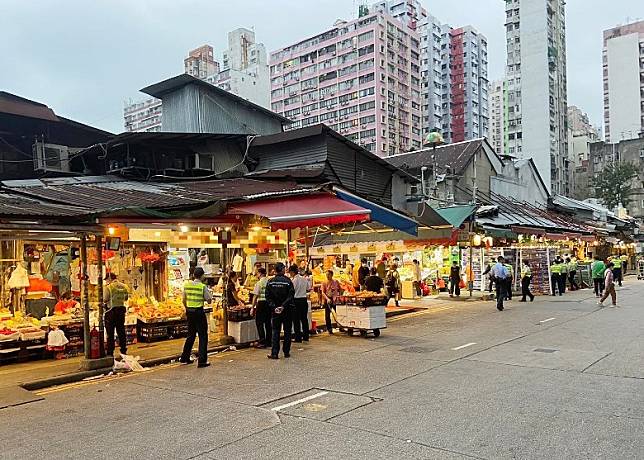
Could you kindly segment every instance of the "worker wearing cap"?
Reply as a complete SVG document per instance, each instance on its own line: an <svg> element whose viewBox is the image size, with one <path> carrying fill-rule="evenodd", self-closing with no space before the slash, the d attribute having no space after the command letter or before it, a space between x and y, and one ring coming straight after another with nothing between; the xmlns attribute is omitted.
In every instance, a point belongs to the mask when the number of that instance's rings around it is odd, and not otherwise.
<svg viewBox="0 0 644 460"><path fill-rule="evenodd" d="M198 334L199 338L198 363L199 368L207 367L211 364L207 360L208 330L206 314L204 308L204 303L213 301L208 287L203 283L204 271L202 267L196 267L193 274L193 279L185 282L184 287L183 301L186 312L188 324L188 333L179 362L186 364L192 364L191 354L195 339Z"/></svg>
<svg viewBox="0 0 644 460"><path fill-rule="evenodd" d="M522 294L522 298L519 302L527 302L526 297L529 297L531 302L534 301L534 296L531 292L529 287L531 282L532 276L531 268L525 260L521 268L521 280Z"/></svg>

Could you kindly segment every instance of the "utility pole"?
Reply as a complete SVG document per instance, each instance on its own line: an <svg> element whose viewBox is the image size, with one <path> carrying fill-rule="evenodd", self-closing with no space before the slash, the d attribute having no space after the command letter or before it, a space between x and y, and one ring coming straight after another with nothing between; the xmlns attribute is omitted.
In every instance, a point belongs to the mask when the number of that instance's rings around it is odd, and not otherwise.
<svg viewBox="0 0 644 460"><path fill-rule="evenodd" d="M473 267L473 244L474 234L475 214L476 210L474 208L474 213L471 217L470 221L469 244L469 275L468 284L469 296L472 297L473 295L473 284L474 280ZM472 205L476 207L477 191L477 166L476 162L477 158L476 152L473 156L473 173L472 180L473 184L472 191Z"/></svg>

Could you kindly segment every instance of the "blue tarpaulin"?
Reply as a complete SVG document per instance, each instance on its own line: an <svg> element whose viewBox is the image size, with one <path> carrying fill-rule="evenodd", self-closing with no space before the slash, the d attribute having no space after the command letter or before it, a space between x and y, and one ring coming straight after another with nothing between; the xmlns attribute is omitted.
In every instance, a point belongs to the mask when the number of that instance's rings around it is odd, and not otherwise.
<svg viewBox="0 0 644 460"><path fill-rule="evenodd" d="M365 199L359 197L355 195L340 189L334 188L336 195L341 199L367 209L371 210L371 219L393 229L399 230L414 236L418 236L418 225L416 221L411 218Z"/></svg>

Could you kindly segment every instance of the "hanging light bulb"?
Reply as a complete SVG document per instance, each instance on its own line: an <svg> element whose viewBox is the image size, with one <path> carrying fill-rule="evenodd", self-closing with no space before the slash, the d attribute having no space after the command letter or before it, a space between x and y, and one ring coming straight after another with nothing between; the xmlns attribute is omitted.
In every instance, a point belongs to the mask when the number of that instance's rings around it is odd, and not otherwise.
<svg viewBox="0 0 644 460"><path fill-rule="evenodd" d="M476 233L473 237L473 244L476 246L480 246L481 244L481 239L482 241L481 235L477 234Z"/></svg>

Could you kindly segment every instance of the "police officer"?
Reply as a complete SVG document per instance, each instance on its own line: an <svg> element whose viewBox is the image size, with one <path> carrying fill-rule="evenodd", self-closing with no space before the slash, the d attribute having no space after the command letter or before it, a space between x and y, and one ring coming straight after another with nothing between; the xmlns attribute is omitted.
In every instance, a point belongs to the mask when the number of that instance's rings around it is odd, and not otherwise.
<svg viewBox="0 0 644 460"><path fill-rule="evenodd" d="M106 355L113 356L115 345L115 329L118 336L121 355L127 354L127 340L125 328L125 318L126 312L125 301L128 300L129 293L126 285L118 281L117 277L114 273L110 273L109 277L111 281L104 293L104 302L107 308L104 317L104 321L107 332L107 346Z"/></svg>
<svg viewBox="0 0 644 460"><path fill-rule="evenodd" d="M561 257L558 258L560 269L560 274L559 281L560 293L565 293L566 289L566 283L568 279L568 266Z"/></svg>
<svg viewBox="0 0 644 460"><path fill-rule="evenodd" d="M613 262L614 266L612 272L613 270L614 279L617 284L621 287L622 285L622 277L623 279L622 270L622 261L620 257L619 256L615 256L610 259L610 262Z"/></svg>
<svg viewBox="0 0 644 460"><path fill-rule="evenodd" d="M185 364L192 364L191 354L195 339L198 334L199 339L198 360L198 368L208 367L210 364L207 360L208 330L206 314L204 310L204 302L211 303L212 297L207 286L203 283L204 271L202 267L196 267L193 274L193 279L185 282L184 287L183 302L186 309L186 313L188 324L188 333L181 357L178 361Z"/></svg>
<svg viewBox="0 0 644 460"><path fill-rule="evenodd" d="M531 302L534 301L534 296L531 292L529 287L531 282L532 275L530 266L524 260L521 270L521 278L522 298L519 302L526 302L526 297L529 297Z"/></svg>
<svg viewBox="0 0 644 460"><path fill-rule="evenodd" d="M510 301L512 300L513 280L514 272L513 267L510 263L506 262L505 261L504 265L507 271L508 275L506 279L505 280L506 285L505 286L506 299Z"/></svg>
<svg viewBox="0 0 644 460"><path fill-rule="evenodd" d="M551 274L551 283L552 295L555 296L559 291L559 295L563 295L562 294L560 287L561 268L558 257L553 263L550 268Z"/></svg>
<svg viewBox="0 0 644 460"><path fill-rule="evenodd" d="M266 283L265 297L272 315L272 348L271 352L268 356L269 359L279 359L280 341L280 333L283 327L284 333L283 351L285 359L290 357L293 310L294 310L294 286L291 280L285 276L285 265L280 262L275 265L275 271L276 275Z"/></svg>
<svg viewBox="0 0 644 460"><path fill-rule="evenodd" d="M579 289L576 279L576 274L578 266L576 258L567 258L566 261L568 268L568 273L570 285L570 289L574 291Z"/></svg>

